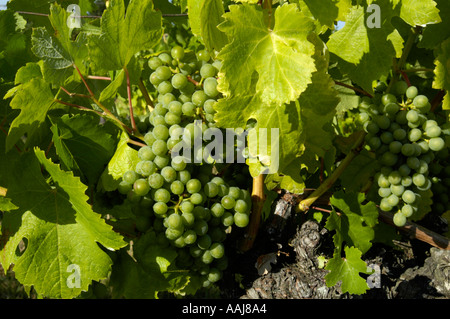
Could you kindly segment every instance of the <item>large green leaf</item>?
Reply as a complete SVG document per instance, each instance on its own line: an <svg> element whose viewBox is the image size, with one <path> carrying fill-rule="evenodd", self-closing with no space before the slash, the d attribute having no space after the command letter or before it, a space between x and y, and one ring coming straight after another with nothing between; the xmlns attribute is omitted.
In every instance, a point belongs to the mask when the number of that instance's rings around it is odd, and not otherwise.
<svg viewBox="0 0 450 319"><path fill-rule="evenodd" d="M222 0L188 0L188 6L189 22L191 27L191 31L197 36L201 38L208 50L212 52L216 50L220 51L228 42L227 36L216 27L224 20L222 16L225 12L224 11Z"/></svg>
<svg viewBox="0 0 450 319"><path fill-rule="evenodd" d="M445 40L437 50L438 55L435 61L436 68L434 69L435 77L433 83L433 88L438 89L447 90L443 100L443 109L450 110L450 48L450 39Z"/></svg>
<svg viewBox="0 0 450 319"><path fill-rule="evenodd" d="M447 0L435 0L442 21L440 23L427 25L427 27L423 29L422 35L423 35L418 46L423 48L432 49L439 45L443 41L450 37L450 2Z"/></svg>
<svg viewBox="0 0 450 319"><path fill-rule="evenodd" d="M101 21L101 35L92 35L89 39L89 47L90 57L96 71L119 70L126 66L133 56L141 50L151 49L159 42L162 36L162 17L161 12L154 11L152 0L131 0L125 13L125 5L123 0L111 0L108 9L104 11Z"/></svg>
<svg viewBox="0 0 450 319"><path fill-rule="evenodd" d="M369 288L366 280L359 275L360 273L369 274L366 263L361 259L361 253L356 247L345 247L345 257L341 257L340 253L335 253L332 258L327 263L325 269L330 271L325 277L326 282L329 287L336 285L337 283L341 281L341 293L360 294L364 294Z"/></svg>
<svg viewBox="0 0 450 319"><path fill-rule="evenodd" d="M41 124L45 121L47 113L54 103L54 97L48 83L41 78L36 77L21 86L10 103L11 109L20 109L21 111L11 124L6 142L6 151L10 150L19 139L26 133L29 139L38 129Z"/></svg>
<svg viewBox="0 0 450 319"><path fill-rule="evenodd" d="M101 216L92 211L85 193L87 189L71 172L65 172L46 158L44 152L36 149L34 153L25 153L13 168L16 175L15 181L9 185L7 195L19 209L6 213L2 222L2 232L5 236L0 258L1 262L6 270L13 263L16 277L25 287L33 286L39 296L54 298L74 298L87 289L93 280L97 281L107 277L112 262L109 256L100 248L98 244L110 250L116 250L126 245L121 236L113 231L111 226L107 225ZM51 178L52 184L48 184L41 171L41 165ZM16 250L21 241L25 241L25 250L18 254Z"/></svg>
<svg viewBox="0 0 450 319"><path fill-rule="evenodd" d="M66 115L56 120L52 127L53 139L57 152L65 169L73 171L76 175L80 176L84 179L91 185L97 182L105 167L114 153L117 140L110 134L105 126L99 124L99 118L86 114L71 117Z"/></svg>
<svg viewBox="0 0 450 319"><path fill-rule="evenodd" d="M296 100L311 81L311 75L316 70L312 56L314 52L314 45L307 40L307 36L314 27L312 20L301 13L295 4L285 4L277 8L273 13L273 17L268 21L267 12L255 6L245 4L229 6L230 11L224 15L225 21L219 25L219 29L225 32L232 41L220 53L218 58L223 60L219 82L220 90L228 96L235 96L248 93L252 86L252 82L256 80L256 93L264 105L279 105Z"/></svg>
<svg viewBox="0 0 450 319"><path fill-rule="evenodd" d="M342 72L349 75L353 82L359 85L368 92L373 92L372 84L374 80L378 80L380 77L388 74L391 68L393 58L399 58L401 54L403 46L403 40L399 33L391 24L391 19L398 14L398 9L393 9L388 0L378 0L371 3L378 5L380 14L379 18L380 27L371 27L366 23L372 13L366 12L367 8L363 6L356 6L351 9L344 27L331 35L327 43L329 50L338 57L339 66Z"/></svg>
<svg viewBox="0 0 450 319"><path fill-rule="evenodd" d="M400 17L407 23L412 26L420 25L424 26L428 24L433 24L441 22L441 19L439 15L439 11L436 7L436 2L432 0L403 0L399 1L397 0L393 0L394 3L399 2L400 4Z"/></svg>

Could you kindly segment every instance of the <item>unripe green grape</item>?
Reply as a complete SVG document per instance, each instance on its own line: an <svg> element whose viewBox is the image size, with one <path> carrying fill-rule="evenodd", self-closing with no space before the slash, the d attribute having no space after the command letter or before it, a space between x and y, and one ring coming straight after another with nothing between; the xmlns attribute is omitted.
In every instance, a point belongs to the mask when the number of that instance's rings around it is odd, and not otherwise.
<svg viewBox="0 0 450 319"><path fill-rule="evenodd" d="M401 183L401 178L402 178L401 174L397 171L393 171L389 174L388 179L391 185L392 184L396 185Z"/></svg>
<svg viewBox="0 0 450 319"><path fill-rule="evenodd" d="M406 176L402 177L402 179L401 184L406 187L408 187L412 185L412 177L410 176Z"/></svg>
<svg viewBox="0 0 450 319"><path fill-rule="evenodd" d="M173 241L174 240L175 240L181 236L182 236L184 232L184 228L168 228L165 230L165 234L167 238L168 239Z"/></svg>
<svg viewBox="0 0 450 319"><path fill-rule="evenodd" d="M427 97L423 95L417 95L413 100L413 104L418 108L423 108L427 106L428 102L429 102Z"/></svg>
<svg viewBox="0 0 450 319"><path fill-rule="evenodd" d="M164 178L158 173L152 173L148 178L148 182L149 186L153 189L158 189L162 187L164 183Z"/></svg>
<svg viewBox="0 0 450 319"><path fill-rule="evenodd" d="M403 129L402 128L398 128L393 132L393 136L395 140L400 141L404 140L407 136L407 132Z"/></svg>
<svg viewBox="0 0 450 319"><path fill-rule="evenodd" d="M167 217L167 221L168 227L176 229L182 228L183 226L183 221L181 216L176 213L173 213Z"/></svg>
<svg viewBox="0 0 450 319"><path fill-rule="evenodd" d="M166 113L164 117L165 122L169 125L172 125L181 123L181 119L180 115L174 113L169 111L169 112Z"/></svg>
<svg viewBox="0 0 450 319"><path fill-rule="evenodd" d="M393 135L392 133L388 131L384 131L380 136L380 140L385 144L389 144L394 140Z"/></svg>
<svg viewBox="0 0 450 319"><path fill-rule="evenodd" d="M401 210L401 212L406 218L411 217L414 212L414 210L412 206L408 204L407 204L403 205L403 206Z"/></svg>
<svg viewBox="0 0 450 319"><path fill-rule="evenodd" d="M175 101L176 101L176 98L174 94L172 93L167 93L163 95L161 95L161 100L160 102L164 105L162 106L167 106L170 102Z"/></svg>
<svg viewBox="0 0 450 319"><path fill-rule="evenodd" d="M411 168L405 164L402 164L398 169L399 174L403 177L405 176L409 176L411 171Z"/></svg>
<svg viewBox="0 0 450 319"><path fill-rule="evenodd" d="M235 205L235 200L232 196L228 195L222 197L221 202L222 206L226 209L233 209Z"/></svg>
<svg viewBox="0 0 450 319"><path fill-rule="evenodd" d="M182 113L187 116L194 116L195 114L196 106L191 102L187 102L182 105Z"/></svg>
<svg viewBox="0 0 450 319"><path fill-rule="evenodd" d="M119 184L117 190L118 190L120 194L126 195L128 192L132 190L132 187L133 185L122 180Z"/></svg>
<svg viewBox="0 0 450 319"><path fill-rule="evenodd" d="M166 154L168 150L166 141L162 140L156 140L152 145L152 150L155 155L160 156L164 155Z"/></svg>
<svg viewBox="0 0 450 319"><path fill-rule="evenodd" d="M153 206L153 210L156 215L160 215L161 216L165 214L167 212L168 208L167 204L163 202L155 202L155 204Z"/></svg>
<svg viewBox="0 0 450 319"><path fill-rule="evenodd" d="M197 236L201 236L205 235L208 231L208 224L205 220L199 219L201 220L196 220L193 227L193 230L196 232Z"/></svg>
<svg viewBox="0 0 450 319"><path fill-rule="evenodd" d="M173 87L171 83L168 81L163 81L158 85L157 90L159 93L165 95L163 94L171 93L173 91Z"/></svg>
<svg viewBox="0 0 450 319"><path fill-rule="evenodd" d="M378 190L378 195L383 198L390 196L392 193L390 187L380 187Z"/></svg>
<svg viewBox="0 0 450 319"><path fill-rule="evenodd" d="M378 136L371 136L367 142L367 144L372 148L370 149L374 150L378 149L381 145L382 142Z"/></svg>
<svg viewBox="0 0 450 319"><path fill-rule="evenodd" d="M151 74L149 78L150 83L152 83L156 89L156 87L164 80L161 80L158 76L156 72L155 72L151 73Z"/></svg>
<svg viewBox="0 0 450 319"><path fill-rule="evenodd" d="M168 53L164 52L160 54L158 55L160 56L158 56L164 64L171 64L172 60L172 58Z"/></svg>
<svg viewBox="0 0 450 319"><path fill-rule="evenodd" d="M386 211L387 212L392 210L392 206L390 205L388 201L388 197L384 198L382 198L380 202L380 206L379 206L382 211Z"/></svg>
<svg viewBox="0 0 450 319"><path fill-rule="evenodd" d="M388 177L382 174L380 174L377 179L378 186L381 187L385 188L390 187L390 183Z"/></svg>
<svg viewBox="0 0 450 319"><path fill-rule="evenodd" d="M161 169L169 165L170 160L170 156L167 154L163 154L165 155L157 155L153 161L159 169Z"/></svg>
<svg viewBox="0 0 450 319"><path fill-rule="evenodd" d="M233 214L227 211L222 215L221 219L222 223L225 227L229 227L229 226L233 225L234 222L234 218Z"/></svg>
<svg viewBox="0 0 450 319"><path fill-rule="evenodd" d="M176 180L177 176L177 172L176 171L173 167L169 166L165 166L167 167L162 168L160 172L166 182L171 183Z"/></svg>
<svg viewBox="0 0 450 319"><path fill-rule="evenodd" d="M201 50L197 52L197 56L198 60L208 62L210 59L211 58L209 53L206 49L202 49L204 50Z"/></svg>
<svg viewBox="0 0 450 319"><path fill-rule="evenodd" d="M137 173L136 172L132 170L128 170L123 174L122 179L123 181L129 184L133 184L139 177Z"/></svg>
<svg viewBox="0 0 450 319"><path fill-rule="evenodd" d="M388 151L389 152L386 152L382 155L381 160L380 158L382 164L388 166L393 166L397 163L398 157L397 155L392 153Z"/></svg>
<svg viewBox="0 0 450 319"><path fill-rule="evenodd" d="M208 249L211 246L212 242L211 237L207 234L198 237L197 242L198 247L204 250Z"/></svg>
<svg viewBox="0 0 450 319"><path fill-rule="evenodd" d="M234 219L234 224L238 227L242 228L247 226L249 223L249 215L245 213L237 212L236 211L233 217Z"/></svg>
<svg viewBox="0 0 450 319"><path fill-rule="evenodd" d="M416 195L413 191L409 190L405 190L405 191L402 196L402 199L405 203L410 204L414 203L416 199Z"/></svg>
<svg viewBox="0 0 450 319"><path fill-rule="evenodd" d="M440 127L436 125L436 126L427 127L426 131L425 132L427 136L427 137L432 138L439 137L442 131Z"/></svg>
<svg viewBox="0 0 450 319"><path fill-rule="evenodd" d="M393 207L397 205L399 202L399 197L397 195L393 194L390 195L390 196L386 198L388 202L389 205Z"/></svg>
<svg viewBox="0 0 450 319"><path fill-rule="evenodd" d="M389 104L385 105L383 109L384 113L386 113L392 116L396 114L399 111L400 107L397 103L387 103Z"/></svg>
<svg viewBox="0 0 450 319"><path fill-rule="evenodd" d="M401 151L401 152L403 155L408 157L414 155L415 151L415 147L411 144L408 143L404 144L403 145Z"/></svg>
<svg viewBox="0 0 450 319"><path fill-rule="evenodd" d="M207 182L204 187L204 191L206 195L206 196L211 198L217 196L219 192L219 186L216 184L212 182Z"/></svg>
<svg viewBox="0 0 450 319"><path fill-rule="evenodd" d="M157 68L154 73L155 73L158 78L162 81L166 81L172 76L172 72L169 67L165 66L161 66Z"/></svg>
<svg viewBox="0 0 450 319"><path fill-rule="evenodd" d="M191 229L189 229L185 231L182 236L183 236L184 242L187 244L185 245L190 245L194 244L197 240L197 235L195 231Z"/></svg>
<svg viewBox="0 0 450 319"><path fill-rule="evenodd" d="M204 91L202 90L196 90L192 95L192 102L195 106L202 107L204 103L208 98L208 97Z"/></svg>
<svg viewBox="0 0 450 319"><path fill-rule="evenodd" d="M420 167L420 160L416 157L408 157L406 163L411 169L416 170Z"/></svg>
<svg viewBox="0 0 450 319"><path fill-rule="evenodd" d="M401 152L401 149L403 144L401 142L397 141L392 141L389 145L389 151L394 154L397 154Z"/></svg>
<svg viewBox="0 0 450 319"><path fill-rule="evenodd" d="M398 212L394 214L393 219L394 224L399 227L403 227L406 223L406 219L405 215L399 212Z"/></svg>
<svg viewBox="0 0 450 319"><path fill-rule="evenodd" d="M178 101L173 101L168 104L168 108L169 112L170 112L179 116L182 114L182 103Z"/></svg>
<svg viewBox="0 0 450 319"><path fill-rule="evenodd" d="M191 193L190 200L194 205L198 205L202 203L204 198L203 199L203 195L200 193L193 193L192 195Z"/></svg>
<svg viewBox="0 0 450 319"><path fill-rule="evenodd" d="M398 124L403 125L407 124L408 122L408 120L406 116L408 113L408 111L404 110L400 110L396 115L395 120Z"/></svg>
<svg viewBox="0 0 450 319"><path fill-rule="evenodd" d="M430 138L428 142L429 146L429 147L432 151L437 152L443 150L445 145L445 141L440 137L432 137L434 138Z"/></svg>
<svg viewBox="0 0 450 319"><path fill-rule="evenodd" d="M210 249L209 249L211 254L215 259L219 259L223 257L225 252L225 248L223 244L218 242L213 242L215 243L211 244Z"/></svg>
<svg viewBox="0 0 450 319"><path fill-rule="evenodd" d="M382 96L381 101L383 105L386 105L390 103L396 103L397 99L395 96L396 95L390 94L386 94Z"/></svg>
<svg viewBox="0 0 450 319"><path fill-rule="evenodd" d="M170 189L173 194L179 195L183 194L184 190L184 185L181 181L175 180L170 185Z"/></svg>
<svg viewBox="0 0 450 319"><path fill-rule="evenodd" d="M211 98L215 98L219 93L218 89L217 88L217 79L213 77L209 77L204 80L203 86L204 92L207 96Z"/></svg>
<svg viewBox="0 0 450 319"><path fill-rule="evenodd" d="M248 207L249 209L247 202L242 199L238 199L235 204L234 209L236 212L243 213L243 214L248 212Z"/></svg>
<svg viewBox="0 0 450 319"><path fill-rule="evenodd" d="M390 188L391 192L398 197L402 195L405 189L406 188L402 185L391 185Z"/></svg>
<svg viewBox="0 0 450 319"><path fill-rule="evenodd" d="M150 69L155 70L159 67L162 66L163 63L159 57L151 57L148 62L148 67L149 65Z"/></svg>
<svg viewBox="0 0 450 319"><path fill-rule="evenodd" d="M181 89L186 86L188 82L187 77L183 74L181 73L177 73L172 77L171 82L172 86L176 89Z"/></svg>
<svg viewBox="0 0 450 319"><path fill-rule="evenodd" d="M214 77L216 74L216 68L212 65L208 63L206 63L201 67L200 72L200 74L203 79L209 78L210 77Z"/></svg>
<svg viewBox="0 0 450 319"><path fill-rule="evenodd" d="M200 180L196 179L190 179L186 184L186 189L190 194L197 193L201 190L201 184Z"/></svg>
<svg viewBox="0 0 450 319"><path fill-rule="evenodd" d="M436 126L438 126L438 123L434 120L429 119L425 121L422 126L423 130L426 131L430 128Z"/></svg>
<svg viewBox="0 0 450 319"><path fill-rule="evenodd" d="M178 60L182 60L184 58L185 54L185 53L184 49L180 46L174 46L171 50L171 54L172 58Z"/></svg>
<svg viewBox="0 0 450 319"><path fill-rule="evenodd" d="M149 192L150 188L150 187L146 179L138 179L134 182L133 187L133 189L138 196L143 196L147 194Z"/></svg>
<svg viewBox="0 0 450 319"><path fill-rule="evenodd" d="M167 140L169 136L169 130L166 125L159 124L155 126L152 131L154 137L158 140Z"/></svg>
<svg viewBox="0 0 450 319"><path fill-rule="evenodd" d="M406 115L406 120L407 118L408 122L413 123L417 122L419 120L419 116L417 111L415 110L409 110Z"/></svg>
<svg viewBox="0 0 450 319"><path fill-rule="evenodd" d="M160 202L167 203L170 201L171 195L169 191L167 189L163 188L158 188L160 189L155 190L153 195L153 199L156 201Z"/></svg>
<svg viewBox="0 0 450 319"><path fill-rule="evenodd" d="M208 265L214 261L214 259L211 254L209 250L203 250L203 253L201 257L200 256L202 263L203 263Z"/></svg>
<svg viewBox="0 0 450 319"><path fill-rule="evenodd" d="M409 99L413 99L418 95L418 91L417 87L413 86L411 86L406 90L406 94L405 92L407 98Z"/></svg>
<svg viewBox="0 0 450 319"><path fill-rule="evenodd" d="M225 210L223 206L219 203L214 203L211 207L211 212L212 216L216 217L220 217L224 214Z"/></svg>
<svg viewBox="0 0 450 319"><path fill-rule="evenodd" d="M410 130L408 134L408 138L411 142L415 142L419 140L422 136L422 132L421 130L417 128L414 128Z"/></svg>
<svg viewBox="0 0 450 319"><path fill-rule="evenodd" d="M408 88L408 86L406 82L404 81L399 81L393 84L392 91L398 96L404 95L406 92Z"/></svg>
<svg viewBox="0 0 450 319"><path fill-rule="evenodd" d="M389 117L385 116L386 115L382 115L374 118L375 121L379 128L383 129L384 130L388 129L390 125L390 121Z"/></svg>

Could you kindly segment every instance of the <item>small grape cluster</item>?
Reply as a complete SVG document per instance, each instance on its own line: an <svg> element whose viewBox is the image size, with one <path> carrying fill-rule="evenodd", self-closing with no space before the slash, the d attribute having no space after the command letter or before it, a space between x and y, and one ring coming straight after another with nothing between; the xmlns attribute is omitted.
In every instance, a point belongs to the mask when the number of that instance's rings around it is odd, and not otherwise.
<svg viewBox="0 0 450 319"><path fill-rule="evenodd" d="M414 86L408 86L403 81L396 85L396 92L401 91L396 95L389 93L381 95L377 102L375 99L363 98L359 106L358 122L362 124L366 134L366 145L369 150L373 151L380 165L380 170L375 176L375 183L380 199L379 206L382 211L394 211L393 221L396 226L404 226L408 218L412 216L420 207L423 194L432 188L433 182L433 176L430 172L430 167L436 163L449 152L445 140L445 128L439 124L434 114L430 112L431 106L427 96L418 94L418 89ZM397 89L403 86L403 90Z"/></svg>
<svg viewBox="0 0 450 319"><path fill-rule="evenodd" d="M203 50L193 57L188 58L183 48L177 46L171 49L171 54L163 53L149 59L148 64L153 71L149 78L157 93L157 102L149 117L150 129L144 136L145 145L138 150L139 161L134 169L124 173L118 189L136 208L136 229L142 233L151 233L157 244L177 251L176 265L181 268L186 267L195 272L202 278L203 287L221 279L223 270L227 268L227 259L224 242L233 225L242 228L247 226L251 209L250 193L246 187L249 183L248 170L239 168L232 177L226 174L217 174L217 165L213 162L195 162L185 154L173 156L174 151L182 142L192 147L195 135L209 128L215 128L214 117L214 104L219 96L216 77L220 68L220 61L212 62L207 51ZM200 121L200 125L193 124L195 120Z"/></svg>

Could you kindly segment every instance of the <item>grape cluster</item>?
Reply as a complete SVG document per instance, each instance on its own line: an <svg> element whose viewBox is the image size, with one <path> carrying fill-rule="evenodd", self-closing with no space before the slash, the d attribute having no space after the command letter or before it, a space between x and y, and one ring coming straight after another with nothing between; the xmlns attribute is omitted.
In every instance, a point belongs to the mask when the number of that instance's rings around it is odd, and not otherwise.
<svg viewBox="0 0 450 319"><path fill-rule="evenodd" d="M419 208L424 193L432 188L434 176L430 171L430 166L435 165L444 153L448 154L448 150L445 140L445 128L439 124L434 114L430 112L431 105L427 97L420 94L415 86L407 86L405 82L400 82L395 86L397 95L390 93L380 95L378 99L363 98L359 106L358 120L366 132L366 144L368 149L374 152L379 163L380 170L375 176L375 182L380 200L379 206L382 211L394 211L393 222L398 226L405 225L407 218L411 217Z"/></svg>
<svg viewBox="0 0 450 319"><path fill-rule="evenodd" d="M189 146L193 145L194 137L208 128L215 128L214 117L214 104L219 96L216 77L220 68L220 61L212 62L207 51L202 50L193 57L187 55L183 48L177 46L171 50L171 54L163 53L149 59L148 64L153 71L150 76L150 81L156 90L157 102L149 117L150 129L144 136L145 145L138 150L139 161L134 169L124 173L118 189L136 208L136 229L142 233L150 233L157 244L176 250L177 254L176 265L181 268L188 267L202 278L203 285L207 286L220 279L227 264L224 242L233 225L242 228L248 225L251 206L250 192L245 188L248 181L245 170L233 175L237 180L229 180L226 174L217 175L217 166L214 161L197 163L193 161L197 153L190 157L186 154L173 156L174 150L183 142ZM194 125L196 119L200 124Z"/></svg>

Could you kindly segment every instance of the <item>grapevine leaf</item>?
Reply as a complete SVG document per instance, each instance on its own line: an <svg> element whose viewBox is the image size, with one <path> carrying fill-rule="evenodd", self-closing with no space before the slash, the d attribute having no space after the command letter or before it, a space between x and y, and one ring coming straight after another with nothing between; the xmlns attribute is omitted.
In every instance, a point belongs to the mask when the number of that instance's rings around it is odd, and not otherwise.
<svg viewBox="0 0 450 319"><path fill-rule="evenodd" d="M126 66L133 56L137 53L143 50L150 49L159 42L162 36L162 17L161 12L154 10L152 0L147 0L139 1L135 0L130 2L125 13L125 5L123 0L111 0L101 19L101 35L92 34L89 38L89 50L90 56L94 69L98 71L119 70Z"/></svg>
<svg viewBox="0 0 450 319"><path fill-rule="evenodd" d="M224 13L223 3L219 0L188 0L188 11L191 30L196 36L201 37L206 47L210 52L219 51L228 43L228 39L224 32L220 31L217 27L223 20L222 16Z"/></svg>
<svg viewBox="0 0 450 319"><path fill-rule="evenodd" d="M429 25L423 29L422 35L423 35L418 46L422 48L433 49L439 45L442 42L450 37L450 19L447 18L450 16L450 2L443 0L434 0L437 4L442 21L440 23Z"/></svg>
<svg viewBox="0 0 450 319"><path fill-rule="evenodd" d="M361 258L361 253L356 247L345 247L345 258L340 256L340 252L335 252L332 259L327 262L325 269L330 271L325 277L326 283L328 287L334 286L340 281L342 281L341 288L342 293L359 294L364 294L369 288L366 280L359 275L360 273L369 274L366 263Z"/></svg>
<svg viewBox="0 0 450 319"><path fill-rule="evenodd" d="M435 61L436 67L434 71L435 77L433 83L433 88L438 89L447 90L443 100L443 110L450 110L450 93L449 95L450 89L450 39L448 39L442 43L437 57Z"/></svg>
<svg viewBox="0 0 450 319"><path fill-rule="evenodd" d="M400 17L407 23L412 26L420 25L424 26L428 24L435 24L441 22L441 18L439 15L439 11L436 7L436 2L432 0L424 0L420 1L412 0L403 0L399 3L401 4L400 13Z"/></svg>
<svg viewBox="0 0 450 319"><path fill-rule="evenodd" d="M330 202L333 206L340 209L341 214L339 215L333 210L328 219L325 227L330 230L335 230L334 241L336 247L341 247L343 242L346 242L348 246L354 246L364 253L371 247L371 241L374 237L374 232L373 227L377 224L378 212L376 205L372 202L363 205L362 203L365 199L365 194L353 192L346 193L339 191L331 197Z"/></svg>
<svg viewBox="0 0 450 319"><path fill-rule="evenodd" d="M16 180L8 186L8 195L14 204L20 208L5 215L1 225L8 235L7 240L1 251L1 261L3 266L14 264L15 277L26 287L34 287L39 296L54 298L74 298L87 289L93 280L97 281L107 277L112 262L108 255L97 245L100 244L110 250L116 250L126 245L121 236L113 231L98 214L94 213L87 202L88 198L85 194L87 187L69 172L62 171L58 166L47 159L43 151L36 149L34 153L24 154L14 168ZM49 186L42 174L41 165L50 176L54 184ZM26 244L25 251L18 255L15 249L23 239Z"/></svg>
<svg viewBox="0 0 450 319"><path fill-rule="evenodd" d="M99 188L107 191L111 191L116 190L122 176L126 171L135 169L136 164L140 161L138 155L138 151L132 148L127 144L128 140L128 136L124 133L122 133L116 149L114 154L108 164L106 168L103 172L100 178Z"/></svg>
<svg viewBox="0 0 450 319"><path fill-rule="evenodd" d="M333 27L334 23L337 19L339 13L339 9L336 1L332 0L319 1L309 0L301 0L306 4L313 16L317 18L321 24L326 26L330 28Z"/></svg>
<svg viewBox="0 0 450 319"><path fill-rule="evenodd" d="M359 192L362 188L367 182L374 174L379 164L370 153L366 150L362 150L352 161L340 177L341 182L343 187L348 191L353 192Z"/></svg>
<svg viewBox="0 0 450 319"><path fill-rule="evenodd" d="M381 0L375 2L380 8L381 15L379 17L380 27L371 27L366 23L370 16L365 7L361 6L353 7L350 11L344 27L335 33L331 35L327 45L331 53L336 55L342 72L348 74L352 81L358 84L368 92L373 92L372 82L378 79L382 76L388 74L393 58L400 57L403 44L403 40L398 32L391 24L391 19L397 14L386 0Z"/></svg>
<svg viewBox="0 0 450 319"><path fill-rule="evenodd" d="M21 111L11 124L6 142L6 151L10 150L17 141L26 133L29 139L38 129L41 124L45 121L47 112L52 106L54 102L54 97L47 82L40 78L35 78L22 85L21 84L21 89L17 91L10 103L11 109L20 109Z"/></svg>
<svg viewBox="0 0 450 319"><path fill-rule="evenodd" d="M265 11L257 7L246 4L241 5L231 5L228 12L224 14L225 21L219 25L219 29L225 32L233 41L223 48L218 57L223 63L219 80L220 91L229 97L247 93L252 86L252 82L256 80L256 93L264 105L279 105L296 100L311 81L311 76L315 69L313 57L314 47L307 39L307 35L314 27L313 21L306 17L300 12L295 4L285 4L275 9L273 14L274 26L267 25Z"/></svg>
<svg viewBox="0 0 450 319"><path fill-rule="evenodd" d="M72 117L65 115L57 120L53 125L52 129L53 133L53 140L58 154L65 169L74 171L78 175L86 178L90 185L96 183L103 171L105 166L111 158L115 151L116 141L108 132L104 126L99 125L98 117L94 117L90 115L84 114L82 115L76 115Z"/></svg>

